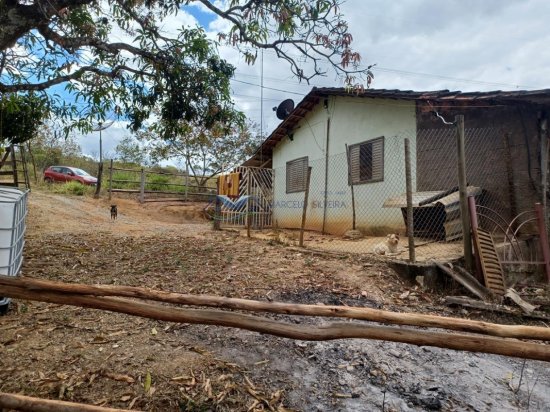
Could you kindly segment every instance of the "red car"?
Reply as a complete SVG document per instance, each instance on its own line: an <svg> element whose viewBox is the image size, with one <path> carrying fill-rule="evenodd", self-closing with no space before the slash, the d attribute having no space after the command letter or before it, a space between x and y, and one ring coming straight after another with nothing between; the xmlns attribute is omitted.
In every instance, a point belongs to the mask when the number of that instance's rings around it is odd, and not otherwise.
<svg viewBox="0 0 550 412"><path fill-rule="evenodd" d="M97 185L97 179L86 172L84 170L72 167L62 166L49 166L44 172L44 180L46 183L59 182L65 182L76 181L86 185Z"/></svg>

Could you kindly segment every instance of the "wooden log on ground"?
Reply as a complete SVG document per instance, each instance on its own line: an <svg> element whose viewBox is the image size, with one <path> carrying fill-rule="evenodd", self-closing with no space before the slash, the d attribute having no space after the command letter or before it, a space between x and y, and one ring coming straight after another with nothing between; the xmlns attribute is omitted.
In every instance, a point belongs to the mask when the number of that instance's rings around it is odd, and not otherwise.
<svg viewBox="0 0 550 412"><path fill-rule="evenodd" d="M318 341L355 338L381 340L407 343L419 346L430 346L465 351L489 353L550 362L550 345L527 342L518 340L484 336L426 331L415 329L400 328L353 323L334 323L317 326L300 324L293 324L261 317L238 313L207 309L182 309L118 298L89 296L55 292L35 291L15 286L3 286L0 291L3 296L99 309L171 322L213 325L238 328L292 339Z"/></svg>
<svg viewBox="0 0 550 412"><path fill-rule="evenodd" d="M35 412L120 412L124 410L96 406L64 401L43 399L20 395L4 393L0 392L0 410L11 410Z"/></svg>
<svg viewBox="0 0 550 412"><path fill-rule="evenodd" d="M292 315L346 318L407 326L431 327L503 337L522 339L545 340L550 341L550 328L519 325L504 325L458 318L410 313L400 313L368 308L328 305L314 305L259 301L235 298L201 295L184 294L127 286L97 285L72 284L22 277L0 276L0 296L4 295L3 286L13 286L34 291L49 291L82 295L101 296L113 296L139 298L168 303L177 304L259 312L265 312Z"/></svg>

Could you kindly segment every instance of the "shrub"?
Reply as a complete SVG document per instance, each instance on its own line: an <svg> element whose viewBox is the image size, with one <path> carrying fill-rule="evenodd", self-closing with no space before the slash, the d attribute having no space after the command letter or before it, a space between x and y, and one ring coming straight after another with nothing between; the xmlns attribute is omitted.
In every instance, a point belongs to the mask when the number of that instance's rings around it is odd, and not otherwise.
<svg viewBox="0 0 550 412"><path fill-rule="evenodd" d="M170 177L165 175L152 175L148 178L148 182L146 183L146 187L148 190L165 191L169 190L170 186L166 185L166 184L170 183Z"/></svg>
<svg viewBox="0 0 550 412"><path fill-rule="evenodd" d="M93 187L84 185L76 181L72 181L67 183L61 184L56 184L52 185L53 190L55 193L62 194L82 196L88 192L93 192Z"/></svg>
<svg viewBox="0 0 550 412"><path fill-rule="evenodd" d="M140 177L139 172L118 171L114 171L112 180L112 185L113 189L139 189L140 185ZM109 183L108 168L106 174L104 170L103 183L103 187L106 187Z"/></svg>

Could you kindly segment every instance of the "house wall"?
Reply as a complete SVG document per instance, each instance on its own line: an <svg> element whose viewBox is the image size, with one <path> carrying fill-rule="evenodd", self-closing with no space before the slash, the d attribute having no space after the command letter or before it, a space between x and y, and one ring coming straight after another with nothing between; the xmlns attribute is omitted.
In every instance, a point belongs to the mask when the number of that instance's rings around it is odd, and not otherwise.
<svg viewBox="0 0 550 412"><path fill-rule="evenodd" d="M540 151L540 142L537 117L540 112L550 113L550 107L538 106L526 104L496 105L490 107L458 107L447 109L444 114L448 120L453 120L456 114L463 114L465 119L466 139L466 168L468 182L483 189L485 194L481 200L485 205L494 209L508 222L519 213L528 210L532 210L535 202L541 202ZM438 190L451 188L456 183L449 183L448 176L455 177L457 164L456 138L453 133L439 136L435 133L424 133L419 131L417 145L417 166L418 190ZM426 110L419 106L418 113L418 129L440 129L443 125ZM534 225L524 226L524 231L533 231Z"/></svg>
<svg viewBox="0 0 550 412"><path fill-rule="evenodd" d="M275 171L273 220L279 227L299 228L301 223L304 192L286 194L286 162L307 155L312 172L308 205L306 228L313 230L323 230L323 221L325 231L340 235L352 228L352 212L351 191L348 181L348 173L345 146L384 136L384 181L354 185L357 227L366 233L383 232L402 228L403 220L400 210L381 208L386 198L405 193L404 148L404 138L409 137L414 148L416 136L416 120L415 103L407 101L338 96L327 98L327 109L323 100L300 122L293 132L293 140L286 138L278 144L273 153L273 167ZM328 177L325 196L325 153L327 141L327 121L330 117L328 157ZM417 164L413 149L412 168ZM413 187L416 174L413 170Z"/></svg>

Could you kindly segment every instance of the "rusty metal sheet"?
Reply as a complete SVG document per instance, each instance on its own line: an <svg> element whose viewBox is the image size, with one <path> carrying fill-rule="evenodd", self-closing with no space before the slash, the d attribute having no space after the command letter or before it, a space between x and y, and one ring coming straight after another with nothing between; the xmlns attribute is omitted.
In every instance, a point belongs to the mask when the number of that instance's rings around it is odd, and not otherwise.
<svg viewBox="0 0 550 412"><path fill-rule="evenodd" d="M384 208L401 208L406 207L407 203L406 202L406 194L402 194L398 196L386 199L383 205ZM443 192L444 191L427 191L423 192L415 192L411 195L413 196L412 202L414 207L418 207L419 203Z"/></svg>
<svg viewBox="0 0 550 412"><path fill-rule="evenodd" d="M504 276L501 264L498 257L494 243L490 232L489 232L479 228L474 229L474 244L476 251L480 257L483 274L486 286L494 292L500 295L504 295L506 288L504 282Z"/></svg>

